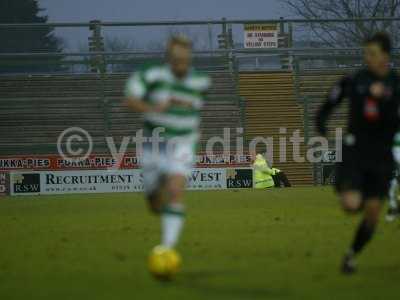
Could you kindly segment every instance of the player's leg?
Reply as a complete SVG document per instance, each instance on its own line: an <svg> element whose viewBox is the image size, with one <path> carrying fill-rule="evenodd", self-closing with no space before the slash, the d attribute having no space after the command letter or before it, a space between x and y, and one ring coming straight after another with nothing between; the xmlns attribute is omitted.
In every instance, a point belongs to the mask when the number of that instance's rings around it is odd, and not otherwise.
<svg viewBox="0 0 400 300"><path fill-rule="evenodd" d="M271 175L272 178L274 182L274 187L279 188L281 187L281 183L277 174L273 175Z"/></svg>
<svg viewBox="0 0 400 300"><path fill-rule="evenodd" d="M336 166L336 190L339 195L341 205L344 211L350 214L354 214L359 212L361 210L363 201L361 192L362 186L360 170L354 165L350 163L341 163Z"/></svg>
<svg viewBox="0 0 400 300"><path fill-rule="evenodd" d="M194 159L194 149L193 142L184 140L175 140L169 147L167 152L166 159L163 163L163 168L166 175L167 173L165 189L166 197L161 215L162 223L162 243L165 247L174 248L178 242L182 231L185 219L185 209L183 201L184 195L184 191L186 184L186 177L190 174Z"/></svg>
<svg viewBox="0 0 400 300"><path fill-rule="evenodd" d="M168 248L174 248L178 241L184 224L185 216L185 211L183 201L183 196L184 190L186 183L186 177L180 174L172 174L167 176L165 188L166 197L166 201L164 203L161 214L162 234L162 245Z"/></svg>
<svg viewBox="0 0 400 300"><path fill-rule="evenodd" d="M358 227L351 246L346 255L343 262L342 268L342 272L348 274L355 272L356 268L356 264L355 259L357 255L361 253L361 252L372 238L379 220L380 213L382 208L382 201L378 198L370 198L365 200L364 213L363 219Z"/></svg>
<svg viewBox="0 0 400 300"><path fill-rule="evenodd" d="M165 200L165 192L166 178L160 166L160 157L153 155L150 150L143 153L142 172L145 195L150 211L156 214L160 214Z"/></svg>
<svg viewBox="0 0 400 300"><path fill-rule="evenodd" d="M175 247L179 237L184 221L184 206L182 202L186 180L185 176L178 174L170 174L166 175L160 170L157 172L152 172L144 168L143 175L146 191L146 195L149 207L152 212L161 216L161 235L162 245L169 248Z"/></svg>
<svg viewBox="0 0 400 300"><path fill-rule="evenodd" d="M340 201L342 208L346 213L353 214L360 212L362 205L362 195L361 190L362 190L360 170L356 166L352 164L346 163L339 163L336 167L336 189L339 195ZM343 259L342 270L344 272L349 273L355 270L355 262L353 258L354 256L350 249Z"/></svg>
<svg viewBox="0 0 400 300"><path fill-rule="evenodd" d="M341 192L340 193L340 199L343 210L348 213L353 214L360 212L360 211L362 207L362 196L360 191L355 189L348 189L350 190L345 190Z"/></svg>
<svg viewBox="0 0 400 300"><path fill-rule="evenodd" d="M363 219L359 227L355 238L352 247L353 252L356 254L360 253L364 247L371 239L377 225L379 221L379 218L382 206L382 201L378 198L370 198L365 201L364 214Z"/></svg>
<svg viewBox="0 0 400 300"><path fill-rule="evenodd" d="M156 214L160 214L162 211L163 206L166 200L166 189L165 176L161 175L159 175L157 179L157 183L154 184L155 187L147 192L146 195L147 202L149 207L150 211Z"/></svg>
<svg viewBox="0 0 400 300"><path fill-rule="evenodd" d="M363 212L364 210L363 218L357 229L352 243L344 259L342 267L343 273L348 274L354 273L356 269L355 260L357 255L359 255L372 238L378 223L383 204L383 200L387 194L389 188L390 176L390 171L384 169L381 170L362 172L362 194Z"/></svg>
<svg viewBox="0 0 400 300"><path fill-rule="evenodd" d="M386 216L386 220L390 222L394 221L395 219L399 217L400 213L399 211L398 194L398 178L396 177L391 180L389 191L389 208Z"/></svg>
<svg viewBox="0 0 400 300"><path fill-rule="evenodd" d="M291 187L290 181L289 180L285 172L282 171L278 173L279 176L282 183L284 187Z"/></svg>
<svg viewBox="0 0 400 300"><path fill-rule="evenodd" d="M161 169L162 175L158 177L162 179L158 184L157 187L148 199L152 211L160 215L161 233L161 243L152 249L148 260L150 272L159 279L169 279L179 271L181 263L181 259L179 253L174 249L178 241L184 222L184 208L182 202L182 196L185 185L185 177L180 175L166 174L162 167Z"/></svg>

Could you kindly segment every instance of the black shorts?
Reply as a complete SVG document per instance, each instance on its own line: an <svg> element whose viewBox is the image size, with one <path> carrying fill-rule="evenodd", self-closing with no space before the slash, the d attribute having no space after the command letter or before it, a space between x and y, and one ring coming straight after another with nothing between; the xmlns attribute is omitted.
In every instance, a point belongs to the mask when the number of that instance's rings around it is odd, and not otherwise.
<svg viewBox="0 0 400 300"><path fill-rule="evenodd" d="M360 191L364 200L372 198L379 198L382 200L387 197L393 172L393 168L391 164L384 163L380 164L372 163L370 162L358 163L354 161L343 161L345 162L338 163L336 169L336 191L341 192L352 190Z"/></svg>

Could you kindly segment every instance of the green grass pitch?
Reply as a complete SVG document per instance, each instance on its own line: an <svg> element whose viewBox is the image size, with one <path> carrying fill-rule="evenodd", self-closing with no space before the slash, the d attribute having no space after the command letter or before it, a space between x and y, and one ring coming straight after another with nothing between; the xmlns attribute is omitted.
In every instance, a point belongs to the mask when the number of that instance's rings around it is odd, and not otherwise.
<svg viewBox="0 0 400 300"><path fill-rule="evenodd" d="M359 259L359 273L352 277L345 277L339 274L339 262L352 237L358 218L346 217L340 210L335 197L330 188L294 188L283 190L255 191L251 190L188 192L186 196L188 215L186 226L179 248L184 260L183 270L175 281L167 283L155 281L147 272L146 260L149 250L159 242L159 220L148 213L141 194L106 194L0 198L0 300L20 299L96 299L158 299L188 300L203 299L390 299L396 299L400 291L400 223L381 223L374 240Z"/></svg>

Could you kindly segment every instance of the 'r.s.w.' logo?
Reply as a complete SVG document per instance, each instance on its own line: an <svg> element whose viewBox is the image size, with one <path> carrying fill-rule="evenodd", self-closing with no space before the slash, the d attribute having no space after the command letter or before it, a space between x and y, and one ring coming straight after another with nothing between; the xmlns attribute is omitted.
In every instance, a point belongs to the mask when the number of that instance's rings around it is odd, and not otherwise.
<svg viewBox="0 0 400 300"><path fill-rule="evenodd" d="M252 188L253 186L253 170L251 169L228 169L227 172L227 188Z"/></svg>
<svg viewBox="0 0 400 300"><path fill-rule="evenodd" d="M39 193L40 191L40 174L32 173L28 173L24 174L13 174L12 179L13 192L16 194L31 193Z"/></svg>

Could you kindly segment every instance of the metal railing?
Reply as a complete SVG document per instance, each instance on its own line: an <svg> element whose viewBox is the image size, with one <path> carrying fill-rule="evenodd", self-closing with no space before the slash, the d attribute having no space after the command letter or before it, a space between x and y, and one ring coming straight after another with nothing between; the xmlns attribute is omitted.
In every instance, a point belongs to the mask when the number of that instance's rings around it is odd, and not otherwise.
<svg viewBox="0 0 400 300"><path fill-rule="evenodd" d="M286 23L284 24L293 23L343 23L366 22L396 21L400 21L400 17L367 17L363 18L343 18L321 19L305 19L297 18L287 19L283 18L277 19L235 19L227 20L229 19L207 20L184 20L180 21L172 20L159 21L161 20L132 22L133 21L115 22L99 21L102 26L125 26L170 26L193 25L206 25L210 24L214 25L231 24L238 24L240 25L252 23L266 24L273 23ZM89 22L51 22L49 23L0 23L0 27L47 27L45 26L54 27L87 27L92 24Z"/></svg>
<svg viewBox="0 0 400 300"><path fill-rule="evenodd" d="M194 66L202 70L210 72L215 71L230 70L233 74L242 71L265 71L289 69L294 71L296 75L304 69L335 68L354 68L362 65L362 48L335 48L313 49L280 48L278 49L262 49L258 50L240 49L233 49L209 51L194 51ZM164 61L165 55L163 51L118 51L112 52L106 51L104 52L74 52L52 53L0 53L0 74L25 74L92 73L102 72L107 73L131 72L145 64L160 63ZM393 62L395 66L400 66L400 49L395 49L393 56Z"/></svg>
<svg viewBox="0 0 400 300"><path fill-rule="evenodd" d="M197 50L214 50L219 48L218 39L221 34L231 34L233 43L228 43L227 48L243 48L244 24L276 24L281 35L285 35L288 39L287 46L292 47L306 47L311 43L320 47L341 46L337 43L329 43L326 38L321 38L319 30L323 27L325 31L333 30L328 34L332 37L339 34L334 31L342 28L352 30L360 36L369 34L368 28L382 28L397 34L400 23L400 17L389 18L379 17L377 18L320 19L235 19L171 21L121 22L94 21L90 22L27 23L21 24L0 24L0 34L6 35L9 39L18 38L19 35L29 39L29 35L42 34L44 30L53 33L54 37L59 39L61 49L66 52L82 50L87 45L88 39L95 27L105 39L106 44L120 40L116 48L127 48L131 50L150 50L159 49L163 47L168 37L172 34L180 33L189 36L194 41L194 45ZM44 52L57 52L55 48L37 45L37 51L44 50ZM28 52L21 48L11 52ZM357 39L350 44L357 44ZM107 48L113 48L109 44ZM363 30L367 32L359 32Z"/></svg>
<svg viewBox="0 0 400 300"><path fill-rule="evenodd" d="M384 28L393 34L395 44L400 46L400 42L397 38L400 28L400 17L380 18L320 19L235 19L203 20L127 22L110 22L98 20L87 22L28 23L20 24L0 24L0 36L4 42L0 46L0 73L54 72L81 73L92 71L97 68L92 65L105 64L105 66L96 66L99 70L112 72L124 69L123 65L135 61L153 58L157 60L162 59L166 42L172 34L186 34L193 42L196 56L227 56L230 60L231 70L234 70L234 63L238 63L238 69L250 69L254 66L258 69L290 69L295 58L302 56L304 62L307 55L312 59L323 59L327 56L359 55L359 37L336 41L335 37L342 36L336 30L344 28L362 35L370 34L370 32L360 33L361 28ZM245 24L276 24L279 37L279 49L244 49ZM330 31L330 25L334 26L328 34L336 43L321 37L321 29ZM45 35L48 43L37 42ZM227 42L221 44L221 38Z"/></svg>

